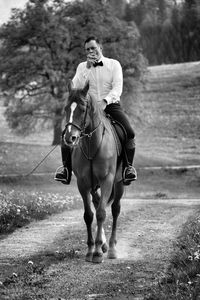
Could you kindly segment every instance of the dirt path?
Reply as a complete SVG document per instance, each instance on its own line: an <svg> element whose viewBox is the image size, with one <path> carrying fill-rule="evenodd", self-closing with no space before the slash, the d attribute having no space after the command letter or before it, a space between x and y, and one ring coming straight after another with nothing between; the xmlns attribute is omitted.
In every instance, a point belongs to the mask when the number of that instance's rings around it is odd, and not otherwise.
<svg viewBox="0 0 200 300"><path fill-rule="evenodd" d="M169 258L172 252L172 246L173 242L180 231L182 225L194 211L196 207L199 203L199 199L181 200L134 200L122 199L122 210L119 222L117 251L118 249L118 260L109 260L105 258L104 264L99 265L91 264L84 262L84 256L86 248L85 243L86 236L85 229L85 225L82 218L83 210L67 211L38 222L34 222L10 235L6 238L0 241L0 274L0 281L4 275L1 271L12 262L18 262L35 258L39 255L44 255L44 253L63 253L63 248L68 253L73 247L79 255L73 257L65 256L60 266L55 260L48 267L47 273L51 278L51 284L46 287L48 292L51 297L57 295L61 296L65 299L106 299L128 299L121 296L126 295L134 294L134 297L130 299L143 299L141 295L144 291L143 290L151 284L152 279L158 271L162 272L166 266ZM134 278L134 284L126 286L125 282L130 276L129 272L134 268L134 273L131 273ZM98 286L104 287L103 297L98 291L96 279L92 283L94 271L96 277L98 276ZM111 221L110 213L108 213L106 228L106 235L109 236ZM63 284L64 279L66 289L59 290L59 286ZM77 286L77 272L81 283ZM67 260L68 272L66 275L66 261ZM111 281L108 287L108 278L105 283L107 276ZM92 298L92 295L97 295Z"/></svg>

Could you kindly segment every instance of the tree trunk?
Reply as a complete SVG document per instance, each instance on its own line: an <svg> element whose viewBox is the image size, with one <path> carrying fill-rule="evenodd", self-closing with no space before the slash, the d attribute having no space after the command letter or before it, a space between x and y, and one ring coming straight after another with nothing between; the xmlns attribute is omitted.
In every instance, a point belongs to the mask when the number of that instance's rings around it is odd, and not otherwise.
<svg viewBox="0 0 200 300"><path fill-rule="evenodd" d="M62 128L62 119L61 114L56 114L55 116L53 128L53 140L52 145L56 145L61 144L61 140Z"/></svg>

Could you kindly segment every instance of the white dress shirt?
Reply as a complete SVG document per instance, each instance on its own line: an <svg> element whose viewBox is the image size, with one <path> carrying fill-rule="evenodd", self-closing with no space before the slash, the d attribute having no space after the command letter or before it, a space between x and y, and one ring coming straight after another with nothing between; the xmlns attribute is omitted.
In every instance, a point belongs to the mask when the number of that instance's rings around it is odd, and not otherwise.
<svg viewBox="0 0 200 300"><path fill-rule="evenodd" d="M89 90L88 92L90 96L100 102L104 99L106 100L108 104L114 103L120 101L120 97L122 93L123 83L123 79L122 68L120 64L117 60L112 59L102 56L100 60L103 62L103 66L98 66L96 67L92 66L89 68L87 68L87 63L86 61L79 64L77 68L76 73L73 79L73 83L75 88L83 88L88 80L89 82Z"/></svg>

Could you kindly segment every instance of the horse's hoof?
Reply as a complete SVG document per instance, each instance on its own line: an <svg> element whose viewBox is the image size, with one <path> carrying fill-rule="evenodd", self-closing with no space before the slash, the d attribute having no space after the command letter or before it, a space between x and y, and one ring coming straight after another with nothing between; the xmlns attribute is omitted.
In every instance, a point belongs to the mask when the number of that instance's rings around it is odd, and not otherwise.
<svg viewBox="0 0 200 300"><path fill-rule="evenodd" d="M85 261L90 262L94 261L93 260L93 253L87 253L85 259Z"/></svg>
<svg viewBox="0 0 200 300"><path fill-rule="evenodd" d="M99 253L97 252L93 254L92 261L94 263L102 263L103 261L103 253Z"/></svg>
<svg viewBox="0 0 200 300"><path fill-rule="evenodd" d="M108 259L116 259L117 257L117 253L115 249L109 249L108 252L108 256L107 254Z"/></svg>
<svg viewBox="0 0 200 300"><path fill-rule="evenodd" d="M102 249L103 253L106 253L108 251L108 247L107 243L105 243L102 245Z"/></svg>

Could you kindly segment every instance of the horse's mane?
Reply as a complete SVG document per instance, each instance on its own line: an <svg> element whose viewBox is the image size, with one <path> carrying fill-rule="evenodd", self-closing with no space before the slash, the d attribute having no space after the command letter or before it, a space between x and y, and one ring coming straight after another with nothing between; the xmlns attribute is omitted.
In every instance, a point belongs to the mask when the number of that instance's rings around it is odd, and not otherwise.
<svg viewBox="0 0 200 300"><path fill-rule="evenodd" d="M83 106L85 101L85 97L82 93L82 89L75 89L75 88L71 90L68 97L68 103L70 104L74 102L78 103L76 104L82 104Z"/></svg>
<svg viewBox="0 0 200 300"><path fill-rule="evenodd" d="M68 104L75 102L79 105L85 106L86 103L90 104L89 105L89 107L93 107L94 113L97 113L101 118L105 117L105 114L101 107L100 107L95 99L91 97L91 96L88 92L85 96L83 93L83 89L80 89L74 88L70 91L68 99Z"/></svg>

